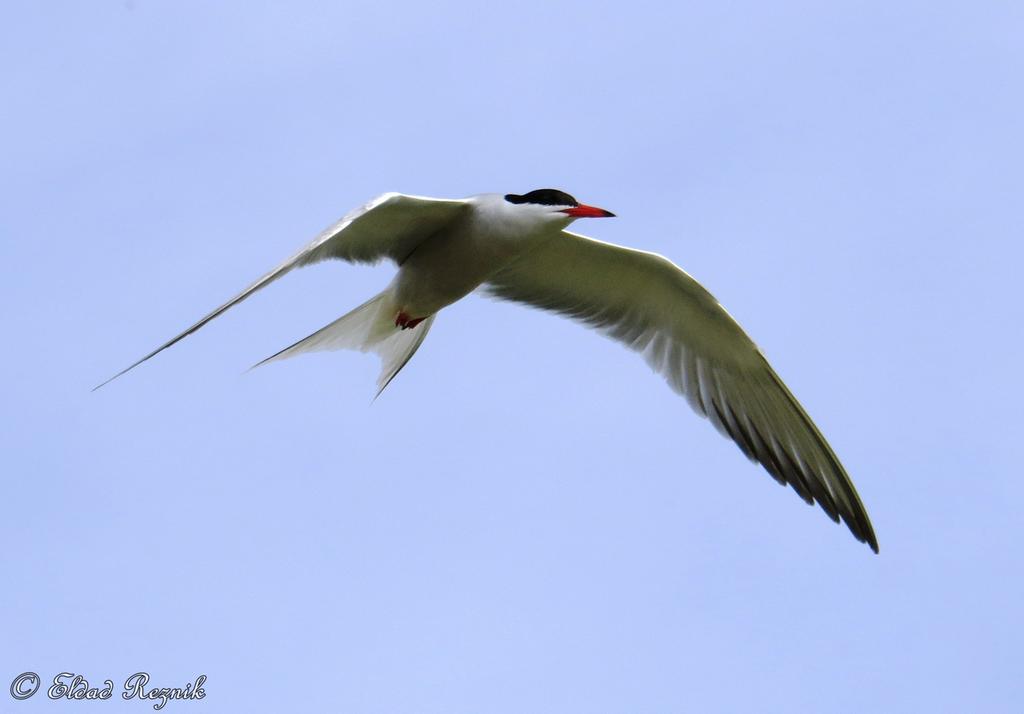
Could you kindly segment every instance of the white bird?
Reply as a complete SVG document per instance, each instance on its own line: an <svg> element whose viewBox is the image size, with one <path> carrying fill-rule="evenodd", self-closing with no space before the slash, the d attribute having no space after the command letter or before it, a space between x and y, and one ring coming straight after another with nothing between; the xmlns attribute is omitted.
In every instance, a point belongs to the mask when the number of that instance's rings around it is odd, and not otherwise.
<svg viewBox="0 0 1024 714"><path fill-rule="evenodd" d="M101 387L164 350L293 269L330 259L371 264L389 257L400 269L382 293L316 332L258 364L263 364L309 351L347 349L375 352L383 360L377 394L389 384L422 344L438 312L479 288L495 297L512 300L577 319L640 353L651 367L751 460L759 462L779 483L788 484L809 504L816 502L836 522L842 519L856 538L879 552L870 520L849 477L823 436L750 338L715 298L688 274L662 256L598 241L564 230L576 218L614 216L609 211L581 204L562 190L542 189L523 194L485 194L454 200L387 193L352 212L320 234L307 247L175 337L95 388Z"/></svg>

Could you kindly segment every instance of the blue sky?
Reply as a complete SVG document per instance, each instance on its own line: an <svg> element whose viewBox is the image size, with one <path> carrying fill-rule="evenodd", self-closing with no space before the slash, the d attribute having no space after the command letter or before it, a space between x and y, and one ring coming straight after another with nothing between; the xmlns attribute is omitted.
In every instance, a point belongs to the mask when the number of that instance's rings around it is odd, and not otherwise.
<svg viewBox="0 0 1024 714"><path fill-rule="evenodd" d="M163 687L208 675L204 702L173 702L163 711L512 712L1012 711L1021 698L1022 579L1019 442L1022 429L1020 265L1024 182L1024 6L1013 2L565 3L160 3L6 3L0 13L0 191L5 335L0 440L4 462L1 693L20 671L81 673L95 683L145 670ZM314 355L243 374L249 365L323 325L381 289L392 269L328 264L293 273L179 345L96 394L88 389L219 304L356 204L387 190L451 197L549 186L617 212L617 220L577 224L592 236L664 253L704 283L746 327L831 441L856 483L880 537L879 557L746 460L627 350L556 317L472 296L442 313L417 358L372 406L376 361L358 353ZM109 702L77 707L150 711L147 702ZM5 711L58 709L40 694Z"/></svg>

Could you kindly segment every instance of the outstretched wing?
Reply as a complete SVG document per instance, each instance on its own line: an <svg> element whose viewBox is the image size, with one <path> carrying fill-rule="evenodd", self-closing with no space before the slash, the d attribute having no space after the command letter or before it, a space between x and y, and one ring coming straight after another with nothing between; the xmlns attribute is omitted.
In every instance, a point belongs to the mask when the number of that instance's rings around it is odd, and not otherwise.
<svg viewBox="0 0 1024 714"><path fill-rule="evenodd" d="M701 415L707 417L721 433L732 439L749 459L759 462L779 483L789 483L808 504L816 501L834 521L843 520L856 538L879 550L869 518L847 473L818 429L745 332L708 291L672 262L659 255L613 245L564 231L539 245L490 278L486 290L495 297L512 300L575 318L636 350Z"/></svg>
<svg viewBox="0 0 1024 714"><path fill-rule="evenodd" d="M330 259L340 259L352 262L374 263L387 258L400 265L420 243L457 218L466 210L468 203L463 200L448 200L392 193L386 193L350 213L318 235L309 245L191 326L93 389L98 389L191 334L232 307L293 269Z"/></svg>

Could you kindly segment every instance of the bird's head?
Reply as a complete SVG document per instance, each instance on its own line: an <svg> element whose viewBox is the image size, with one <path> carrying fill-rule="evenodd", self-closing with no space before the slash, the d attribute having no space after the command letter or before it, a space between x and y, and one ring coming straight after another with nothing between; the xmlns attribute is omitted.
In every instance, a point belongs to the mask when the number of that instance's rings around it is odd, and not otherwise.
<svg viewBox="0 0 1024 714"><path fill-rule="evenodd" d="M521 208L517 210L528 211L539 216L548 216L554 220L564 221L566 225L574 219L588 217L614 217L615 214L603 209L579 203L574 197L562 191L554 189L537 189L522 195L516 194L508 194L503 197L506 202Z"/></svg>

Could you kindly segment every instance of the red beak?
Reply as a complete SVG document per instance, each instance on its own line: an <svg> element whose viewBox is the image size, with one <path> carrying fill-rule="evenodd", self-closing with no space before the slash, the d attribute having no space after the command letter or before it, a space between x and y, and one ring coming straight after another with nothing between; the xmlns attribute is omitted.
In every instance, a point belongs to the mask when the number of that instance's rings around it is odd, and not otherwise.
<svg viewBox="0 0 1024 714"><path fill-rule="evenodd" d="M562 209L562 212L576 218L583 217L615 217L615 214L603 209L582 204L571 208Z"/></svg>

